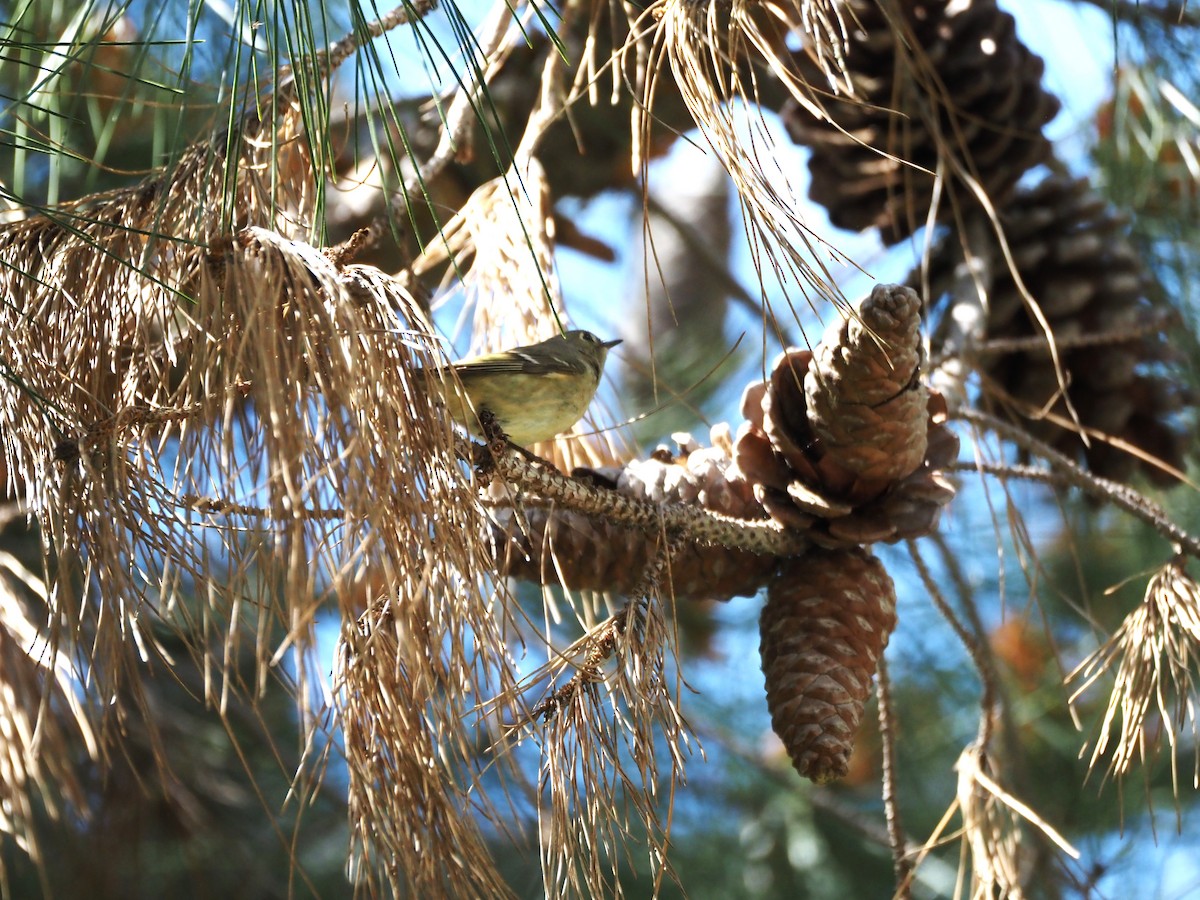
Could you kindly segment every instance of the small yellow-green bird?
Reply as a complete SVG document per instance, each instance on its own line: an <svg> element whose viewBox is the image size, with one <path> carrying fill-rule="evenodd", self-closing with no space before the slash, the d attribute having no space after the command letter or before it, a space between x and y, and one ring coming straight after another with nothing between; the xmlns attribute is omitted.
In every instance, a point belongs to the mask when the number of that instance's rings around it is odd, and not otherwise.
<svg viewBox="0 0 1200 900"><path fill-rule="evenodd" d="M443 382L442 394L452 418L474 434L481 435L477 414L486 409L494 415L499 426L514 444L524 446L551 438L568 429L581 418L595 395L609 350L622 342L618 340L605 341L588 331L571 330L538 343L457 361L438 370Z"/></svg>

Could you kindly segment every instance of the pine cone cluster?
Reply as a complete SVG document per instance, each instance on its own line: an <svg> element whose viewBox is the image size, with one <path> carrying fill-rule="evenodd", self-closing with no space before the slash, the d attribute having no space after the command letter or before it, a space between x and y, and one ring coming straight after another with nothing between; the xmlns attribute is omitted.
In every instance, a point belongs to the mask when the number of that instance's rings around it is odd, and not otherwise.
<svg viewBox="0 0 1200 900"><path fill-rule="evenodd" d="M1125 235L1126 221L1082 180L1056 174L1018 195L1001 213L1001 224L1020 279L1039 306L1056 341L1093 337L1095 342L1058 348L1070 401L1085 427L1120 439L1179 469L1192 436L1181 431L1176 414L1193 401L1170 375L1171 364L1179 358L1166 341L1167 309L1147 298L1148 280L1135 251ZM1151 478L1168 484L1174 480L1160 469L1094 436L1088 447L1076 433L1039 416L1043 410L1070 421L1053 360L1044 344L1030 349L985 355L980 365L988 381L1022 405L1031 433L1071 456L1084 456L1091 472L1125 482L1139 467ZM987 339L1042 338L1043 334L996 244L990 253L994 274L987 301ZM949 283L961 251L952 237L935 252L929 271L935 299Z"/></svg>
<svg viewBox="0 0 1200 900"><path fill-rule="evenodd" d="M833 122L821 120L792 100L781 111L790 136L812 149L810 198L826 207L835 226L856 231L877 227L888 244L900 241L924 224L933 199L934 175L946 146L965 170L971 172L993 203L1002 203L1024 172L1049 158L1052 150L1041 129L1058 113L1059 102L1041 87L1044 63L1017 39L1012 16L999 10L993 0L900 0L886 5L892 15L899 14L910 39L900 44L879 0L844 0L842 12L850 30L845 56L855 99L821 101ZM796 62L801 75L815 86L829 81L816 61L800 55ZM956 191L960 203L969 200L971 191Z"/></svg>
<svg viewBox="0 0 1200 900"><path fill-rule="evenodd" d="M636 585L657 550L660 537L572 510L526 506L520 516L509 510L496 510L493 516L502 574L542 583L561 583L572 589L628 591ZM754 488L732 464L733 442L728 424L711 428L712 446L704 448L688 434L674 435L680 446L678 455L661 446L649 459L632 461L621 467L576 470L573 474L632 497L658 503L700 505L712 511L742 519L761 520L766 515L754 495ZM777 566L777 559L727 547L685 544L672 554L669 567L670 587L676 599L707 599L728 600L735 596L751 596L764 585Z"/></svg>
<svg viewBox="0 0 1200 900"><path fill-rule="evenodd" d="M854 315L830 329L814 352L792 349L781 356L767 380L747 387L741 408L747 420L739 430L733 457L766 511L781 524L807 533L816 544L832 548L920 537L934 529L941 509L955 493L951 484L939 473L957 457L958 439L945 424L945 402L920 384L920 300L912 289L879 285L857 308Z"/></svg>
<svg viewBox="0 0 1200 900"><path fill-rule="evenodd" d="M894 585L881 563L861 548L832 551L817 550L788 563L771 582L760 620L761 651L768 704L775 732L783 742L798 772L820 784L844 776L876 668L897 621Z"/></svg>

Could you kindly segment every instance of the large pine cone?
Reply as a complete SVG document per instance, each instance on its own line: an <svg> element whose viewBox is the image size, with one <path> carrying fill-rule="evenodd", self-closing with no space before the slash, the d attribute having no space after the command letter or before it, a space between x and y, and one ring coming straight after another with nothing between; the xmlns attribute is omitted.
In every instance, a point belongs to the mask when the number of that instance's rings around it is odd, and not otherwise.
<svg viewBox="0 0 1200 900"><path fill-rule="evenodd" d="M941 508L953 497L954 488L939 472L957 457L958 439L945 424L945 406L939 394L929 394L919 380L920 302L913 290L897 286L879 286L859 305L854 318L830 329L814 353L791 349L778 360L768 380L749 386L744 394L742 411L747 420L739 430L733 457L768 513L783 525L809 533L813 541L828 548L919 537L934 530Z"/></svg>
<svg viewBox="0 0 1200 900"><path fill-rule="evenodd" d="M877 665L897 621L893 583L881 563L862 549L835 551L814 551L787 564L771 583L760 620L761 652L773 728L785 745L797 771L820 784L844 776Z"/></svg>
<svg viewBox="0 0 1200 900"><path fill-rule="evenodd" d="M1179 469L1192 435L1182 431L1175 414L1193 400L1179 386L1183 379L1170 377L1172 365L1180 361L1166 340L1167 306L1148 299L1149 280L1125 232L1125 220L1082 180L1056 174L1018 195L999 217L1018 273L1058 340L1095 337L1090 345L1059 348L1069 398L1083 425L1126 442ZM1038 347L1006 353L990 353L980 361L986 387L998 387L1001 399L1014 398L1023 408L1030 432L1071 456L1083 456L1092 472L1116 480L1127 480L1137 468L1164 484L1174 480L1160 469L1093 436L1088 447L1076 433L1039 416L1044 409L1065 420L1070 420L1052 358L1044 343ZM989 254L994 272L987 301L986 339L1041 338L1045 332L1029 311L1021 291L993 239ZM954 267L962 254L959 242L951 237L936 250L929 268L934 299L951 288Z"/></svg>
<svg viewBox="0 0 1200 900"><path fill-rule="evenodd" d="M886 5L909 33L901 44L881 7L883 0L850 0L842 3L842 17L851 26L845 56L855 100L822 100L832 122L822 121L794 101L784 106L783 117L791 138L812 148L810 197L827 208L834 225L856 231L878 226L886 243L899 242L925 223L934 190L933 172L942 169L957 180L955 167L940 166L939 143L951 150L962 169L972 173L993 203L1002 202L1025 171L1049 158L1052 150L1041 129L1057 114L1059 102L1042 88L1043 62L1016 38L1013 18L997 8L994 0L900 0ZM803 77L815 85L828 80L818 62L801 56L797 64ZM956 189L953 179L949 186L960 203L972 202L972 191Z"/></svg>

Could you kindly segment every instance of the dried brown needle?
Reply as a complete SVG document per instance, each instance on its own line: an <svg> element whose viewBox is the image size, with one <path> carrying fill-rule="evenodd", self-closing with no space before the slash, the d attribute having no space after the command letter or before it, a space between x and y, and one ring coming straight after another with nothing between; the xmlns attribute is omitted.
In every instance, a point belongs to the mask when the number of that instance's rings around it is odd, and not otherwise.
<svg viewBox="0 0 1200 900"><path fill-rule="evenodd" d="M690 732L678 707L680 681L674 656L675 636L660 594L671 551L664 548L626 604L565 649L548 648L550 660L494 703L516 717L505 739L512 742L533 735L541 745L538 812L543 871L549 896L624 896L619 870L636 843L650 858L656 881L671 876L667 854L668 835L659 811L664 803L669 810L676 786L682 782ZM546 681L556 683L531 710L523 695ZM547 722L544 731L535 726L538 719ZM659 758L664 749L669 757L665 765Z"/></svg>
<svg viewBox="0 0 1200 900"><path fill-rule="evenodd" d="M669 64L682 98L704 138L729 173L739 193L750 241L759 249L785 291L793 282L834 303L845 304L820 256L843 257L812 230L801 212L801 201L784 166L779 133L770 127L760 108L759 68L768 69L801 104L820 118L826 118L813 91L793 70L784 37L789 32L808 35L821 49L821 60L839 73L845 28L832 4L809 2L696 2L692 0L660 0L649 7L642 21L654 21L644 98L640 143L649 146L650 115L662 70ZM765 274L756 255L760 281Z"/></svg>
<svg viewBox="0 0 1200 900"><path fill-rule="evenodd" d="M47 644L33 618L33 604L44 607L47 597L44 583L11 555L0 551L0 723L0 833L10 835L39 868L47 863L39 848L35 825L40 812L59 819L67 803L73 816L86 808L85 793L77 774L76 762L81 753L94 760L99 756L97 741L86 712L79 699L75 675L65 658ZM4 870L0 863L0 881Z"/></svg>
<svg viewBox="0 0 1200 900"><path fill-rule="evenodd" d="M1039 815L1007 790L997 779L987 753L979 742L965 748L956 765L959 777L957 804L962 814L964 853L969 853L971 870L971 897L980 899L1001 896L1015 899L1030 895L1035 850L1022 832L1022 822L1031 825L1071 858L1078 859L1080 854Z"/></svg>
<svg viewBox="0 0 1200 900"><path fill-rule="evenodd" d="M1114 685L1088 766L1093 769L1108 755L1107 774L1119 779L1130 773L1137 762L1146 763L1164 738L1170 750L1172 782L1177 807L1180 794L1178 759L1188 733L1193 751L1192 789L1200 788L1200 745L1197 741L1197 703L1200 693L1197 668L1200 663L1200 586L1185 571L1186 557L1178 556L1158 570L1148 582L1144 598L1103 645L1093 652L1067 678L1081 683L1070 698L1073 703L1115 666Z"/></svg>
<svg viewBox="0 0 1200 900"><path fill-rule="evenodd" d="M230 379L197 367L181 378L190 361L232 337L211 325L220 312L204 304L221 298L219 290L203 294L202 282L219 277L219 248L234 223L294 231L305 227L312 192L302 179L276 179L272 173L308 165L295 109L285 108L276 124L249 118L228 136L197 144L169 171L138 186L61 207L0 229L0 328L7 337L0 394L0 431L5 437L6 466L25 484L25 506L42 521L54 642L73 639L90 654L96 697L114 698L121 675L147 655L148 637L140 613L145 602L166 608L178 593L181 573L204 572L195 542L181 539L181 520L174 501L185 462L173 452L193 436L195 422L216 422L218 410L240 398L241 373Z"/></svg>

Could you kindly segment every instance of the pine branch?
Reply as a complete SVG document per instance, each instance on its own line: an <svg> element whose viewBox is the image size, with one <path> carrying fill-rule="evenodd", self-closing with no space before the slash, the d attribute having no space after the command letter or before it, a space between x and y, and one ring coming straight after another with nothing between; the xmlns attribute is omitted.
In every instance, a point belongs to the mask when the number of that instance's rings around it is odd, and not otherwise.
<svg viewBox="0 0 1200 900"><path fill-rule="evenodd" d="M751 521L717 514L697 506L652 504L587 484L527 460L504 444L497 447L493 441L492 460L497 474L518 487L567 507L656 533L662 530L700 544L712 544L771 556L786 557L801 555L810 545L808 539L790 532L772 520Z"/></svg>
<svg viewBox="0 0 1200 900"><path fill-rule="evenodd" d="M1051 463L1054 470L1043 473L1035 469L969 464L967 468L998 474L1032 478L1052 483L1060 481L1082 490L1090 496L1110 502L1149 525L1165 538L1175 544L1195 558L1200 559L1200 539L1184 530L1173 522L1162 508L1137 491L1123 484L1088 473L1059 451L1032 436L1024 429L989 414L976 410L963 409L956 413L956 417L993 432Z"/></svg>

